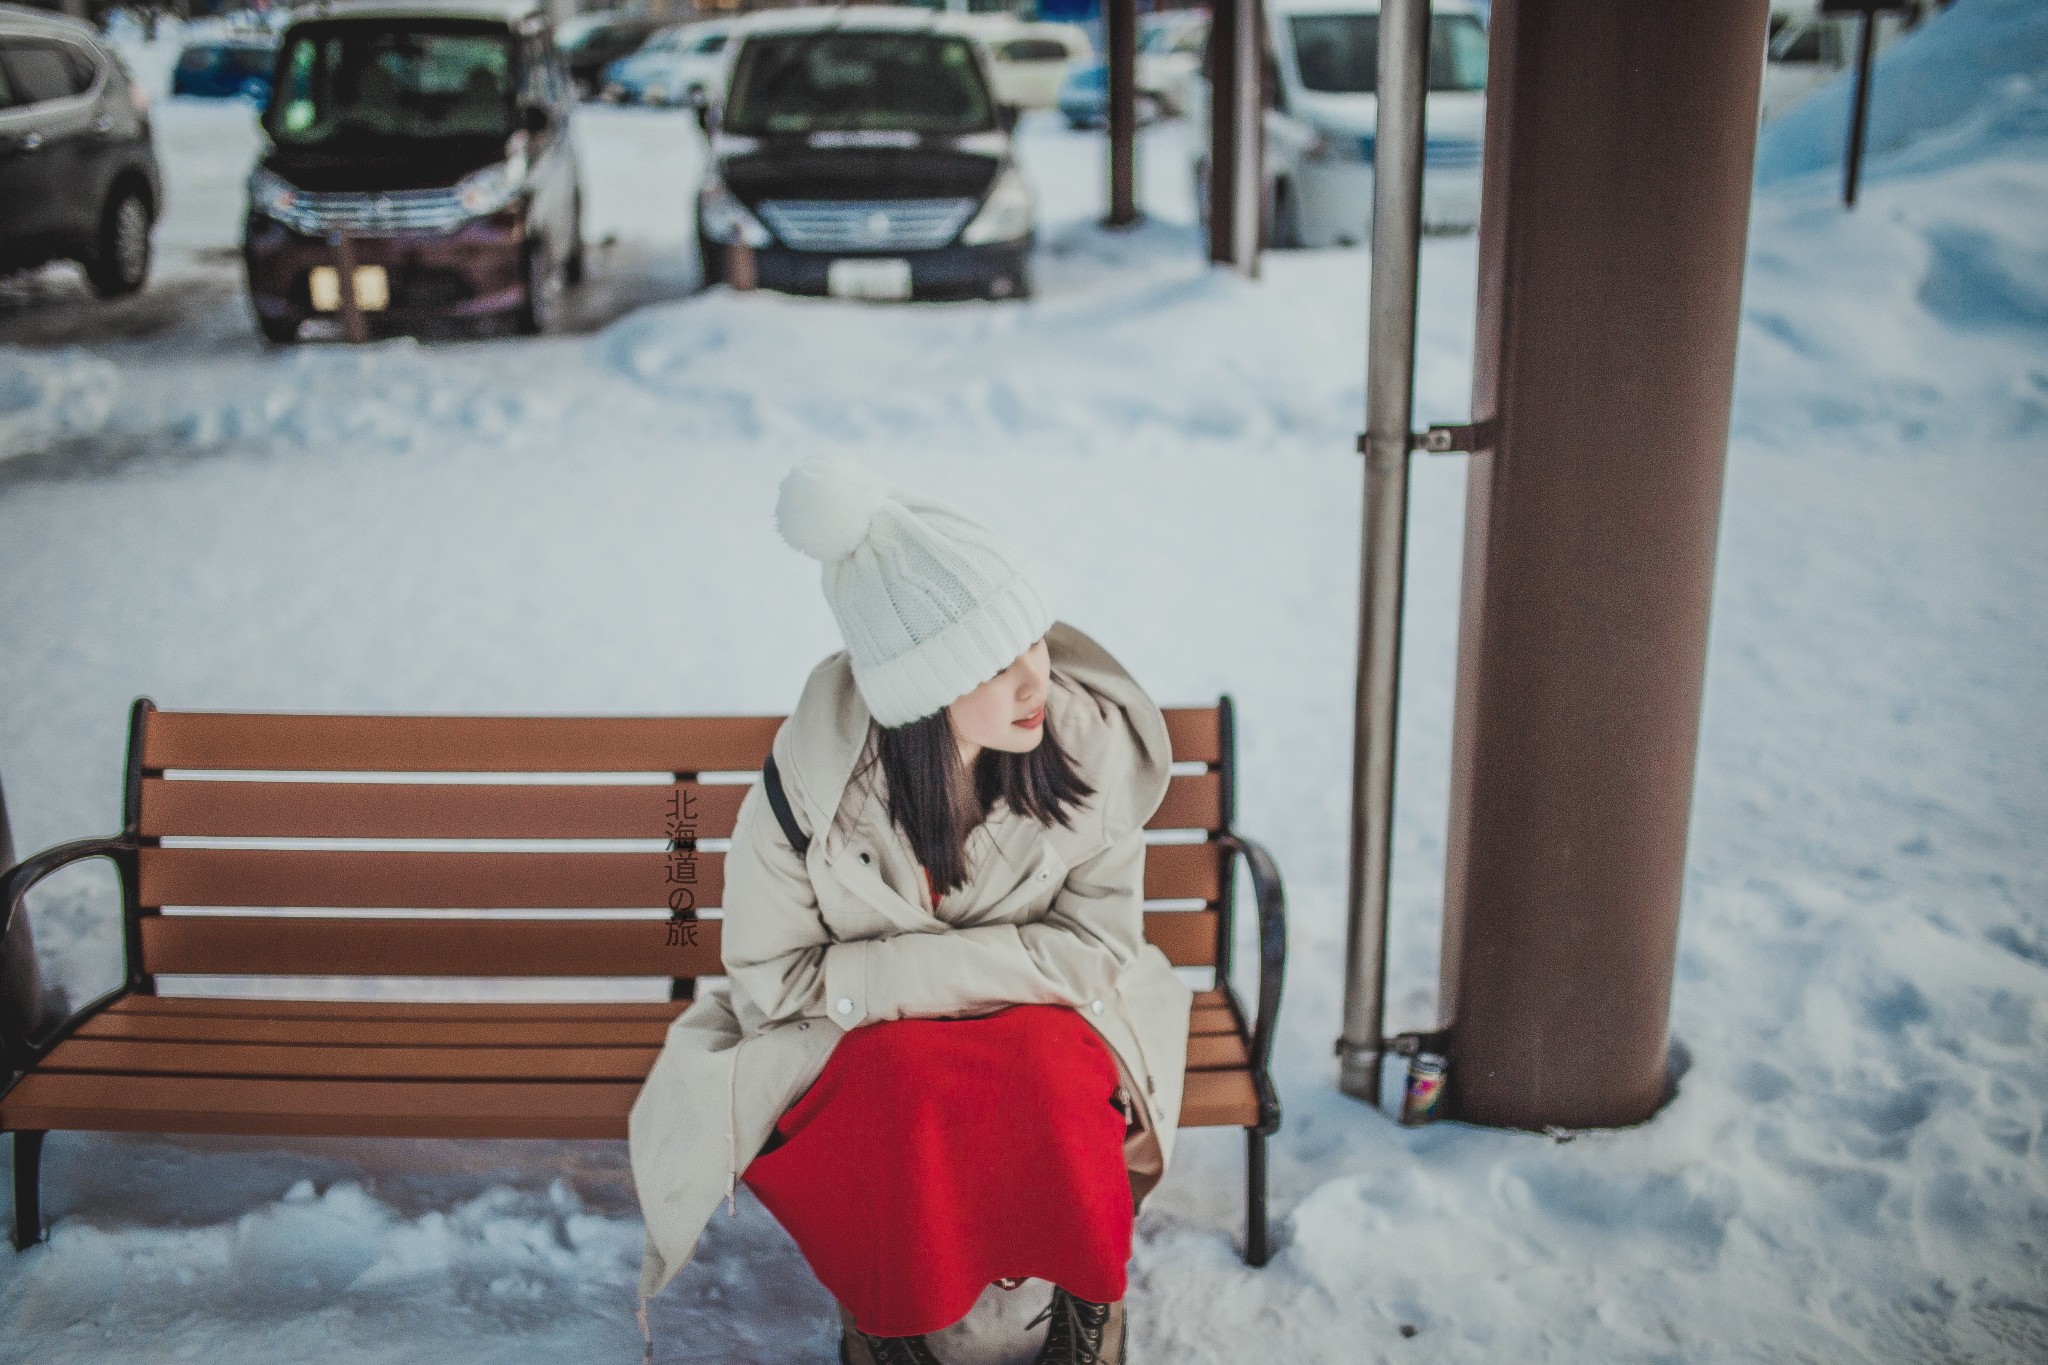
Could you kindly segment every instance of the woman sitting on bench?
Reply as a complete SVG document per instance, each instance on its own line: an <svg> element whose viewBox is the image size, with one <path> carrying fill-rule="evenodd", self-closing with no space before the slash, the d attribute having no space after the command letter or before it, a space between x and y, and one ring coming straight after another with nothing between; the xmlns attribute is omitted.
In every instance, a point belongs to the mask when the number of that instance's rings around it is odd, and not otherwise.
<svg viewBox="0 0 2048 1365"><path fill-rule="evenodd" d="M789 543L824 562L823 587L848 645L815 668L739 813L725 867L722 954L730 988L707 992L676 1021L630 1116L631 1163L647 1226L640 1310L686 1263L711 1212L743 1179L790 1234L841 1308L841 1360L853 1365L936 1362L925 1335L962 1319L989 1284L1053 1283L1041 1363L1105 1365L1123 1360L1125 1277L1135 1211L1166 1170L1181 1102L1191 993L1143 933L1144 828L1167 792L1171 754L1162 711L1099 644L1053 617L1044 582L1000 537L955 507L893 486L845 457L800 464L782 483L776 521Z"/></svg>

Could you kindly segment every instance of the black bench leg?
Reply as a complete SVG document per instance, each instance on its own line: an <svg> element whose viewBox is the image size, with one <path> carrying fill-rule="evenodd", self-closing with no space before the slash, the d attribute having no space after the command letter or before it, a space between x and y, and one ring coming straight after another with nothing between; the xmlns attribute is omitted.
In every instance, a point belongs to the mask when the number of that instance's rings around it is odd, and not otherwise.
<svg viewBox="0 0 2048 1365"><path fill-rule="evenodd" d="M1255 1267L1265 1266L1270 1257L1267 1203L1266 1135L1254 1129L1247 1129L1247 1227L1244 1259L1248 1265Z"/></svg>
<svg viewBox="0 0 2048 1365"><path fill-rule="evenodd" d="M23 1130L14 1133L13 1182L14 1227L13 1245L18 1252L42 1240L39 1200L39 1167L45 1131Z"/></svg>

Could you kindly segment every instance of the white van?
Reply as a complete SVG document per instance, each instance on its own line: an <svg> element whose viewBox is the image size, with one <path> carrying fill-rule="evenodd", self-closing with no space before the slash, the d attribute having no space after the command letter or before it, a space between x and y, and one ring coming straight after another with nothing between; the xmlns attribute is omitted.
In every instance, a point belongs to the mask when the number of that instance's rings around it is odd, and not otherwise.
<svg viewBox="0 0 2048 1365"><path fill-rule="evenodd" d="M1369 241L1372 206L1379 21L1379 0L1266 0L1264 7L1275 68L1268 72L1269 104L1264 116L1267 241L1275 247L1357 245ZM1431 22L1423 215L1426 230L1468 230L1477 224L1487 53L1487 33L1471 0L1435 0ZM1208 80L1200 74L1188 83L1191 120L1198 131L1195 173L1198 204L1206 214L1208 153Z"/></svg>

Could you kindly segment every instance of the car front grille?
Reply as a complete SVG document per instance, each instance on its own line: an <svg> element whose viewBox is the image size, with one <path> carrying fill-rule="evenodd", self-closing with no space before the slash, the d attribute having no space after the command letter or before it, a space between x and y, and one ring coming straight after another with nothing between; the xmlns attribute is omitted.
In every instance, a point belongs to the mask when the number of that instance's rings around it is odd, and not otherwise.
<svg viewBox="0 0 2048 1365"><path fill-rule="evenodd" d="M463 208L453 188L373 193L297 191L290 205L273 214L295 230L310 234L343 231L368 235L454 228L472 216Z"/></svg>
<svg viewBox="0 0 2048 1365"><path fill-rule="evenodd" d="M977 201L971 198L884 200L770 200L760 204L760 216L780 240L791 248L812 251L877 251L928 250L950 245L974 212Z"/></svg>

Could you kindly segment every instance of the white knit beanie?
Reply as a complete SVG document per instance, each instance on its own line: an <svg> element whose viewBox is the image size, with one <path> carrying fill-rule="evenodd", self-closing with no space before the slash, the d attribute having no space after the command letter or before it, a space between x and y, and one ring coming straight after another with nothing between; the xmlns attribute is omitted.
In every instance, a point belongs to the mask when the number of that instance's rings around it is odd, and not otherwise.
<svg viewBox="0 0 2048 1365"><path fill-rule="evenodd" d="M993 531L953 505L891 485L863 464L844 455L823 455L801 462L782 480L776 510L777 527L788 544L823 562L822 587L845 637L856 686L877 723L892 728L930 715L1004 670L1042 636L1054 621L1048 590L1038 574Z"/></svg>

